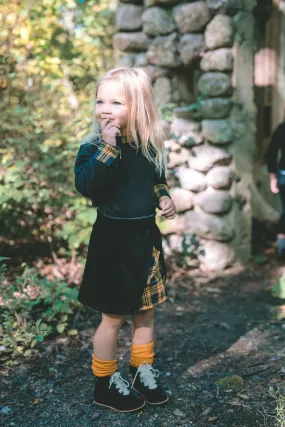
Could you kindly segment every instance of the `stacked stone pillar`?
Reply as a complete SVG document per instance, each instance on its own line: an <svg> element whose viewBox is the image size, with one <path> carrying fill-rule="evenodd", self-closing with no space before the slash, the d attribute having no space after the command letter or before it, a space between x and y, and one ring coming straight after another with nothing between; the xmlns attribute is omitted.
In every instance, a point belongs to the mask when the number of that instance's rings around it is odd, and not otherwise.
<svg viewBox="0 0 285 427"><path fill-rule="evenodd" d="M119 54L118 65L134 65L144 67L152 81L157 105L175 104L173 117L163 122L168 136L165 144L168 154L168 180L178 213L176 219L169 222L164 234L165 253L182 252L182 240L186 233L193 233L198 237L205 252L200 258L202 266L211 270L223 269L231 265L235 259L246 261L250 255L251 237L251 210L249 186L252 175L254 105L252 87L253 67L253 53L250 45L253 25L252 12L254 1L248 0L244 6L242 0L217 0L181 2L174 0L125 0L119 5L116 22L117 30L113 40L114 48ZM242 54L246 55L242 72L238 69L242 62ZM244 93L243 84L248 89ZM238 145L242 148L241 154Z"/></svg>

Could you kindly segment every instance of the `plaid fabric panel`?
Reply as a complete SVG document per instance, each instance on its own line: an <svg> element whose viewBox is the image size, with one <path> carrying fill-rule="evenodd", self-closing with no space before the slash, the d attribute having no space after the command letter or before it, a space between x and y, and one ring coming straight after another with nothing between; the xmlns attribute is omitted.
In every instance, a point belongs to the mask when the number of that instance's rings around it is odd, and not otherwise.
<svg viewBox="0 0 285 427"><path fill-rule="evenodd" d="M112 144L108 144L101 142L98 145L97 143L98 149L96 152L93 157L109 166L113 163L113 161L117 158L120 153L120 148L110 145Z"/></svg>
<svg viewBox="0 0 285 427"><path fill-rule="evenodd" d="M150 268L148 277L147 284L142 297L142 302L141 306L140 311L146 310L152 308L156 305L166 300L167 298L164 279L161 274L160 269L159 263L160 251L153 247L153 253L152 264Z"/></svg>
<svg viewBox="0 0 285 427"><path fill-rule="evenodd" d="M158 184L154 186L154 191L156 195L157 199L158 199L163 196L167 196L170 197L169 193L168 186L164 184Z"/></svg>

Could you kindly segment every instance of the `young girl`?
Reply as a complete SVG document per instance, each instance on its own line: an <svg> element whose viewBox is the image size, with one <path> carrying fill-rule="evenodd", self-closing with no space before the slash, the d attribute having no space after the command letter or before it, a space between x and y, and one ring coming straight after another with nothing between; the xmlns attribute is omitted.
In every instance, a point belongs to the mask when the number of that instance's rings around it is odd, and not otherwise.
<svg viewBox="0 0 285 427"><path fill-rule="evenodd" d="M131 67L121 67L110 70L98 81L96 89L95 119L90 137L80 146L75 163L75 187L83 196L91 198L93 206L97 207L97 218L93 226L88 249L88 254L78 299L83 304L102 312L102 320L94 336L94 353L92 357L92 369L95 376L95 386L94 397L95 403L122 412L129 412L141 409L145 404L158 405L166 403L168 398L158 381L159 372L153 368L154 350L154 306L166 300L165 280L166 276L160 233L155 221L155 210L157 206L165 218L172 219L175 215L175 206L169 195L164 172L163 133L160 126L159 116L155 108L151 83L143 69ZM133 327L130 370L133 380L130 386L117 370L116 353L117 336L127 314L131 314Z"/></svg>

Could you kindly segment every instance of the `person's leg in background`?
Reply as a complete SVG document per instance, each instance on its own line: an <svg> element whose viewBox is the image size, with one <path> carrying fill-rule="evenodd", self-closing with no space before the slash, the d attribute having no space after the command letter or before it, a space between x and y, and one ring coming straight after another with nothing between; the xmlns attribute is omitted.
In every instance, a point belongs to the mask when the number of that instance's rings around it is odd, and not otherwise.
<svg viewBox="0 0 285 427"><path fill-rule="evenodd" d="M277 229L277 252L279 256L284 257L285 257L285 185L279 185L279 196L281 204L281 214L278 222Z"/></svg>

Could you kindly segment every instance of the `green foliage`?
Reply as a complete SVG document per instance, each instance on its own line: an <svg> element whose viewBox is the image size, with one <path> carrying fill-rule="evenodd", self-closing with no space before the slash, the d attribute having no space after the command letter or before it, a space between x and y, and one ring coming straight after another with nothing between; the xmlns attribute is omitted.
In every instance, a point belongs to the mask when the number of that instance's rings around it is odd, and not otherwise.
<svg viewBox="0 0 285 427"><path fill-rule="evenodd" d="M183 233L182 236L182 252L177 259L177 264L181 267L187 268L188 267L194 267L198 265L199 264L198 259L200 255L204 255L205 253L203 249L201 248L200 243L196 235L189 233Z"/></svg>
<svg viewBox="0 0 285 427"><path fill-rule="evenodd" d="M80 2L69 0L44 0L36 3L34 1L11 2L5 1L0 3L0 100L2 108L0 133L2 161L0 168L0 202L2 206L1 217L5 234L9 239L23 238L53 241L57 236L66 237L70 247L77 247L86 242L86 235L90 230L91 222L87 207L91 206L90 201L83 200L74 187L73 167L76 153L83 138L90 130L92 118L91 101L93 97L94 81L107 69L113 66L112 43L114 11L109 10L109 3L105 0L87 0ZM78 216L82 204L84 208L84 225L78 234L79 226Z"/></svg>
<svg viewBox="0 0 285 427"><path fill-rule="evenodd" d="M162 106L158 106L160 113L162 119L171 122L173 119L174 109L178 106L174 103L169 103Z"/></svg>
<svg viewBox="0 0 285 427"><path fill-rule="evenodd" d="M74 206L70 207L70 211L72 211L76 214L73 219L68 221L63 224L62 230L58 233L58 237L60 237L68 241L70 249L73 247L77 249L82 244L87 245L89 241L91 229L92 224L94 224L98 212L94 209L90 209L89 202L85 199L77 199Z"/></svg>
<svg viewBox="0 0 285 427"><path fill-rule="evenodd" d="M79 305L77 301L77 290L66 283L58 280L51 281L44 278L40 278L35 269L24 266L21 276L16 277L12 284L4 279L6 278L2 267L0 284L1 304L0 321L1 325L0 334L0 358L4 361L8 362L20 355L25 357L29 357L37 351L36 344L43 341L45 337L53 333L63 333L68 329L70 319ZM71 335L76 332L72 329L67 332Z"/></svg>

